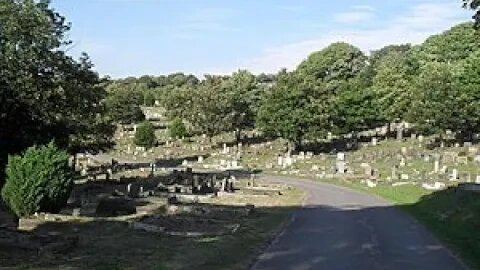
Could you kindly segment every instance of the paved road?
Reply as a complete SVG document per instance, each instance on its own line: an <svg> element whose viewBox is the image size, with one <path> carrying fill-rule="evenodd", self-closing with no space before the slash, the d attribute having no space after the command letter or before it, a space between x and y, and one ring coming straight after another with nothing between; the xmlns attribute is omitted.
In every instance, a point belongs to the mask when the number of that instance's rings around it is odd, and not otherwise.
<svg viewBox="0 0 480 270"><path fill-rule="evenodd" d="M344 188L326 184L318 184L290 178L265 176L270 181L289 183L310 191L304 206L296 212L291 222L285 230L259 258L255 265L250 269L257 270L278 270L335 269L374 270L379 269L418 270L447 270L467 269L462 263L455 258L427 231L410 217L384 200Z"/></svg>

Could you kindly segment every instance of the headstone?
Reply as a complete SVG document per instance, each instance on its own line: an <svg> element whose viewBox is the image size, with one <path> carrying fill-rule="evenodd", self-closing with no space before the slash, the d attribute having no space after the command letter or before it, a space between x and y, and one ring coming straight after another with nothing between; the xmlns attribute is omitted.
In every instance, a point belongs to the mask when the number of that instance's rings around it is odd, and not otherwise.
<svg viewBox="0 0 480 270"><path fill-rule="evenodd" d="M406 162L404 157L402 157L399 165L401 167L405 167L406 166Z"/></svg>
<svg viewBox="0 0 480 270"><path fill-rule="evenodd" d="M341 152L340 151L337 155L337 161L345 161L345 153Z"/></svg>
<svg viewBox="0 0 480 270"><path fill-rule="evenodd" d="M458 178L458 171L457 169L453 169L452 172L452 174L450 180L452 181L456 181Z"/></svg>
<svg viewBox="0 0 480 270"><path fill-rule="evenodd" d="M277 159L277 165L279 166L283 166L283 156L281 156L279 155Z"/></svg>
<svg viewBox="0 0 480 270"><path fill-rule="evenodd" d="M221 183L221 190L222 192L226 191L227 184L227 180L228 179L224 178Z"/></svg>
<svg viewBox="0 0 480 270"><path fill-rule="evenodd" d="M423 143L424 139L424 137L425 136L422 135L418 136L418 139L419 143Z"/></svg>
<svg viewBox="0 0 480 270"><path fill-rule="evenodd" d="M182 166L188 166L188 160L185 159L184 161L183 159Z"/></svg>
<svg viewBox="0 0 480 270"><path fill-rule="evenodd" d="M204 161L204 157L202 156L198 156L198 163L203 163Z"/></svg>
<svg viewBox="0 0 480 270"><path fill-rule="evenodd" d="M397 128L397 137L396 135L397 140L402 140L403 138L403 126L401 126Z"/></svg>
<svg viewBox="0 0 480 270"><path fill-rule="evenodd" d="M340 174L344 174L346 171L346 163L343 161L337 161L336 164L336 172Z"/></svg>
<svg viewBox="0 0 480 270"><path fill-rule="evenodd" d="M434 163L434 173L438 173L439 171L439 167L440 165L438 160L435 160Z"/></svg>
<svg viewBox="0 0 480 270"><path fill-rule="evenodd" d="M228 148L226 144L224 142L223 147L223 154L228 154L229 150L228 152Z"/></svg>
<svg viewBox="0 0 480 270"><path fill-rule="evenodd" d="M293 158L288 156L284 158L283 168L284 166L284 168L292 166L293 162Z"/></svg>

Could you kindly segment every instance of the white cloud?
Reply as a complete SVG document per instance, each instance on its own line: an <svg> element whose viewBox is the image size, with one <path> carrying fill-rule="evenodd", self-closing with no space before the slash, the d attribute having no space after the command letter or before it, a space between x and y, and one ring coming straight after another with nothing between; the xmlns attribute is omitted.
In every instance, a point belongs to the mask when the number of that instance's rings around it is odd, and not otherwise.
<svg viewBox="0 0 480 270"><path fill-rule="evenodd" d="M356 23L363 22L371 20L374 16L375 8L374 8L370 6L362 5L359 5L351 7L350 11L339 13L334 15L334 21L338 23Z"/></svg>
<svg viewBox="0 0 480 270"><path fill-rule="evenodd" d="M316 38L300 41L293 43L267 49L259 56L240 64L240 68L246 68L256 73L265 72L275 72L284 67L291 69L295 68L310 53L321 49L334 42L341 41L347 42L352 44L367 52L377 49L390 44L397 44L408 43L417 44L422 42L429 36L447 29L455 24L465 21L469 16L466 12L462 10L458 3L446 2L442 3L423 3L413 7L406 15L394 17L388 22L367 30L343 30L333 29ZM221 73L229 73L232 69L227 72Z"/></svg>
<svg viewBox="0 0 480 270"><path fill-rule="evenodd" d="M373 17L373 13L368 11L369 12L361 11L349 11L351 12L347 12L336 14L334 17L334 21L340 23L355 23L368 21L372 19Z"/></svg>

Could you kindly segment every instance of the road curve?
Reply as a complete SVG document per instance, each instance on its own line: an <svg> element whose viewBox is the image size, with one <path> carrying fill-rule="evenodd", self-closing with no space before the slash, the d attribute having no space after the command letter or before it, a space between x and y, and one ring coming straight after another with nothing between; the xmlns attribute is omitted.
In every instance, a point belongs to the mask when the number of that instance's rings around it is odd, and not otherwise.
<svg viewBox="0 0 480 270"><path fill-rule="evenodd" d="M433 237L428 231L409 216L386 201L372 196L345 188L327 184L309 182L293 178L282 177L264 176L264 180L276 182L286 183L303 188L309 192L303 208L296 211L290 223L259 258L251 268L253 270L278 270L337 269L374 270L378 269L407 270L458 270L467 268Z"/></svg>

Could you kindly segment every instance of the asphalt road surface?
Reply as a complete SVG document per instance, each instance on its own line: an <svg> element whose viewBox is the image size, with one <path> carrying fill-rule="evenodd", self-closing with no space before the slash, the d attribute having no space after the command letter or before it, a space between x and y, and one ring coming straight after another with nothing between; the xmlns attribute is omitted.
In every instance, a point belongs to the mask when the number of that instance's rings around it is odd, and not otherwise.
<svg viewBox="0 0 480 270"><path fill-rule="evenodd" d="M422 226L417 223L414 219L384 200L344 188L326 184L314 183L291 178L265 176L265 180L286 183L306 189L309 193L303 207L294 214L290 223L258 259L251 269L258 270L279 270L336 269L374 270L378 269L413 270L452 270L468 269L443 246Z"/></svg>

